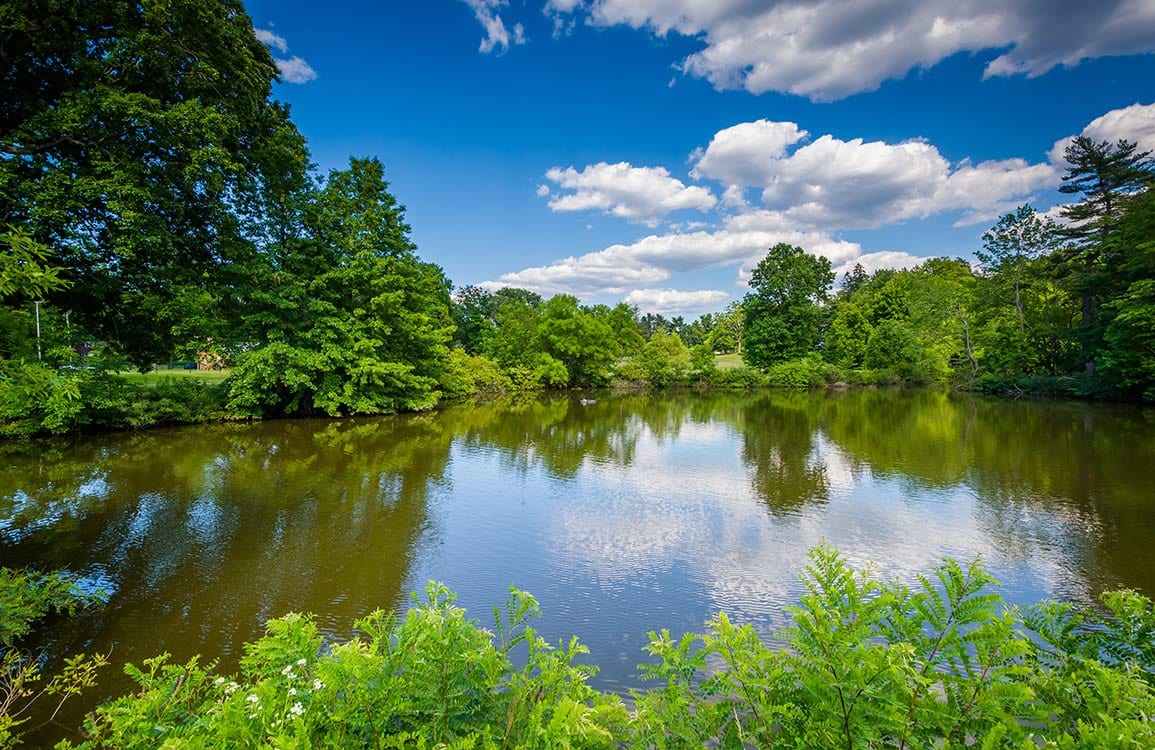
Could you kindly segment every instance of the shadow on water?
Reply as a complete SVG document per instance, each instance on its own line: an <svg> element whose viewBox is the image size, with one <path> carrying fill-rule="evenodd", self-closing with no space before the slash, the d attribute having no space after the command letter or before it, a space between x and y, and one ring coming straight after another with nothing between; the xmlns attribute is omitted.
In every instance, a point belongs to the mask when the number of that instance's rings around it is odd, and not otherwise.
<svg viewBox="0 0 1155 750"><path fill-rule="evenodd" d="M1024 600L1053 594L1083 598L1120 585L1155 594L1155 417L1151 411L1086 404L998 402L937 392L865 390L833 392L530 395L455 406L430 414L337 421L290 421L194 427L0 447L0 566L68 569L110 592L108 604L38 630L36 644L53 658L81 651L113 652L99 689L61 718L70 727L98 700L131 689L118 666L168 651L179 661L199 652L233 670L243 642L259 635L264 620L295 610L313 612L327 636L348 637L354 619L376 608L405 606L405 593L432 577L450 582L471 611L487 611L512 581L538 595L545 613L541 629L553 638L577 632L603 668L599 687L635 688L645 631L658 627L697 628L721 606L767 633L798 594L796 578L808 547L826 538L857 560L874 559L883 572L912 575L947 553L966 558L980 553Z"/></svg>

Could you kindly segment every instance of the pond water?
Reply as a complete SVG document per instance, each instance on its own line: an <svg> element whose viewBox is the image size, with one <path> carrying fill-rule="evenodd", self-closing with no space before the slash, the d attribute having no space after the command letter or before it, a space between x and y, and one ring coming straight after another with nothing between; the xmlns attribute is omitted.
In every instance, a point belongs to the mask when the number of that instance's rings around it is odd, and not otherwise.
<svg viewBox="0 0 1155 750"><path fill-rule="evenodd" d="M986 400L930 391L853 391L530 396L394 417L199 426L0 447L0 566L68 569L111 594L106 604L41 628L29 646L47 651L50 667L71 652L112 652L98 689L60 718L73 726L96 700L132 689L119 667L167 651L180 661L199 653L233 670L244 642L260 635L264 620L292 611L311 611L328 637L349 637L354 619L380 607L402 607L430 578L445 582L484 625L513 583L537 596L544 612L536 627L551 641L577 633L601 668L595 686L623 691L635 686L649 629L697 630L720 609L770 635L785 623L784 608L797 601L808 548L828 540L856 563L873 562L881 575L912 580L945 556L984 559L1011 602L1029 603L1050 595L1084 601L1109 588L1130 587L1155 595L1155 411L1119 406Z"/></svg>

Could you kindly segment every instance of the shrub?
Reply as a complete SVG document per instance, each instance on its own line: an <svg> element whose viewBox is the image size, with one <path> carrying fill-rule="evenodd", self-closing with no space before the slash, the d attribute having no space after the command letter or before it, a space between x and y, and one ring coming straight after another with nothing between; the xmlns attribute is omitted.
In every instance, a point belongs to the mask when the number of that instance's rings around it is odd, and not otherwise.
<svg viewBox="0 0 1155 750"><path fill-rule="evenodd" d="M497 363L483 355L472 355L461 349L452 349L450 353L447 367L442 379L441 388L447 398L460 398L476 394L488 394L503 393L514 389L513 381L509 376L502 372Z"/></svg>
<svg viewBox="0 0 1155 750"><path fill-rule="evenodd" d="M632 713L613 695L600 693L586 684L594 668L574 663L586 651L574 638L549 647L527 624L538 611L533 597L513 588L503 617L495 608L493 632L468 619L444 587L433 582L404 618L378 611L356 624L363 635L325 650L311 618L293 614L268 623L265 637L247 646L239 676L218 675L198 660L171 665L165 655L128 669L141 689L102 707L87 720L85 748L234 747L400 748L591 747L931 748L1154 747L1155 615L1150 600L1129 590L1103 595L1103 611L1048 601L1023 611L1007 606L983 566L947 560L913 586L879 580L826 546L814 549L802 579L807 593L788 611L792 624L775 637L788 648L768 649L750 625L739 625L720 613L702 634L651 633L647 651L658 661L640 667L654 687L634 692Z"/></svg>
<svg viewBox="0 0 1155 750"><path fill-rule="evenodd" d="M86 429L117 429L167 424L194 423L226 418L225 392L222 386L175 378L164 378L154 387L133 384L111 374L96 370L53 370L31 362L0 362L0 437L26 437L45 434L61 434Z"/></svg>
<svg viewBox="0 0 1155 750"><path fill-rule="evenodd" d="M813 356L805 358L787 361L776 364L766 370L766 383L772 387L804 389L824 386L827 381L827 365L818 358Z"/></svg>

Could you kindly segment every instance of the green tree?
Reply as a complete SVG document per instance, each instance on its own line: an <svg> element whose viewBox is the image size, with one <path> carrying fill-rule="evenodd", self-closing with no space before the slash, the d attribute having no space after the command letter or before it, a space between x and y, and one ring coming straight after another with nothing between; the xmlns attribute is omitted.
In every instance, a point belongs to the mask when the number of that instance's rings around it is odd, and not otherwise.
<svg viewBox="0 0 1155 750"><path fill-rule="evenodd" d="M492 335L495 325L495 315L497 307L497 301L492 293L482 288L471 285L459 290L453 297L453 316L455 327L454 339L467 353L475 354L485 350L487 338Z"/></svg>
<svg viewBox="0 0 1155 750"><path fill-rule="evenodd" d="M576 298L569 295L555 295L543 305L540 326L540 344L543 352L563 364L569 375L569 386L586 386L604 383L609 375L610 367L620 354L617 344L617 339L609 325L580 307Z"/></svg>
<svg viewBox="0 0 1155 750"><path fill-rule="evenodd" d="M706 342L713 351L724 353L741 352L742 346L743 318L742 301L734 301L721 313L716 316L714 323Z"/></svg>
<svg viewBox="0 0 1155 750"><path fill-rule="evenodd" d="M375 159L352 159L348 170L335 170L305 209L307 233L289 246L294 248L270 273L269 288L253 294L254 312L247 318L252 336L262 345L240 357L230 385L231 407L246 413L378 413L431 407L439 397L438 385L445 372L451 335L449 284L440 267L418 260L403 217L404 209L388 191L380 162Z"/></svg>
<svg viewBox="0 0 1155 750"><path fill-rule="evenodd" d="M863 366L867 342L873 329L863 304L852 297L848 299L840 298L825 336L823 354L827 361L849 369L857 369Z"/></svg>
<svg viewBox="0 0 1155 750"><path fill-rule="evenodd" d="M1155 191L1148 190L1130 201L1119 224L1116 240L1120 259L1118 273L1130 281L1123 291L1105 304L1111 319L1105 331L1105 350L1102 357L1103 373L1113 385L1149 401L1155 401Z"/></svg>
<svg viewBox="0 0 1155 750"><path fill-rule="evenodd" d="M495 304L494 316L495 326L493 333L485 343L484 353L496 361L507 370L530 370L540 350L538 335L543 302L540 296L527 290L506 287L498 290L493 296Z"/></svg>
<svg viewBox="0 0 1155 750"><path fill-rule="evenodd" d="M1026 335L1026 315L1024 311L1023 288L1030 283L1029 270L1034 262L1056 251L1061 244L1060 229L1052 220L1040 217L1030 205L1024 204L1014 212L1003 215L992 229L982 235L983 248L975 253L982 264L984 274L1006 291L1009 303L1013 305L1020 330Z"/></svg>
<svg viewBox="0 0 1155 750"><path fill-rule="evenodd" d="M166 358L178 342L170 327L184 312L170 303L188 289L224 286L233 265L243 269L254 242L261 237L268 208L302 185L308 160L303 141L288 118L288 109L271 100L271 84L279 75L269 52L254 36L252 23L240 0L88 0L84 2L13 0L0 8L0 156L0 225L24 226L33 239L53 249L52 264L67 267L74 286L62 301L102 339L118 343L139 365Z"/></svg>
<svg viewBox="0 0 1155 750"><path fill-rule="evenodd" d="M746 296L743 304L744 360L750 365L764 369L774 363L804 356L813 350L821 337L823 313L820 306L828 300L828 292L834 278L829 259L812 255L798 247L780 243L771 248L765 258L754 268L749 284L754 291Z"/></svg>
<svg viewBox="0 0 1155 750"><path fill-rule="evenodd" d="M841 288L841 294L848 296L853 294L865 284L870 277L861 263L856 262L850 271L844 277Z"/></svg>
<svg viewBox="0 0 1155 750"><path fill-rule="evenodd" d="M691 364L691 353L677 333L659 330L654 333L635 357L623 367L624 374L632 379L641 380L654 387L666 387L685 379Z"/></svg>
<svg viewBox="0 0 1155 750"><path fill-rule="evenodd" d="M611 308L605 305L595 305L588 308L589 313L609 326L614 334L618 356L627 356L639 352L645 343L644 339L639 328L637 310L623 301Z"/></svg>
<svg viewBox="0 0 1155 750"><path fill-rule="evenodd" d="M1065 234L1072 242L1071 248L1055 255L1059 274L1069 289L1081 302L1081 333L1084 367L1089 372L1095 370L1095 354L1100 344L1105 323L1102 319L1101 304L1111 291L1112 269L1117 265L1119 248L1114 240L1114 231L1130 198L1146 189L1155 178L1155 165L1148 152L1141 152L1135 143L1121 140L1114 144L1105 141L1097 142L1086 136L1077 136L1066 148L1067 172L1059 189L1061 193L1083 197L1078 203L1064 207L1062 213L1068 224Z"/></svg>

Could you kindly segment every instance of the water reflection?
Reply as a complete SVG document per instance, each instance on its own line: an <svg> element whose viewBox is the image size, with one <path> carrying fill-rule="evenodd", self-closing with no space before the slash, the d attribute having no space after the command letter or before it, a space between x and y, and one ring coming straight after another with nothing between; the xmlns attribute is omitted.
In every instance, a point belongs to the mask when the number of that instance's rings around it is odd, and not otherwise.
<svg viewBox="0 0 1155 750"><path fill-rule="evenodd" d="M405 593L432 577L447 582L473 612L486 613L512 582L537 594L546 613L540 628L551 639L577 632L591 647L603 687L633 686L647 629L694 629L721 608L767 632L781 623L783 606L796 600L806 549L828 539L858 563L873 560L885 574L913 577L947 555L968 559L981 554L1018 602L1053 594L1083 598L1120 584L1155 594L1155 551L1147 541L1155 528L1155 422L1150 411L1092 405L997 402L922 391L859 390L827 393L598 394L590 404L575 396L523 396L414 416L199 427L0 448L0 564L70 569L113 592L108 605L39 634L52 654L114 648L114 662L138 661L164 650L181 659L199 651L230 666L267 617L308 609L331 636L346 636L354 618L380 606L400 606ZM104 694L124 692L124 679L111 672L103 683Z"/></svg>

